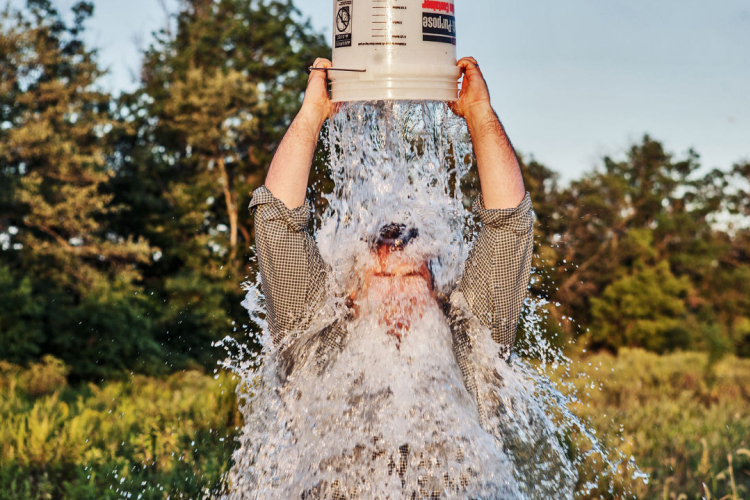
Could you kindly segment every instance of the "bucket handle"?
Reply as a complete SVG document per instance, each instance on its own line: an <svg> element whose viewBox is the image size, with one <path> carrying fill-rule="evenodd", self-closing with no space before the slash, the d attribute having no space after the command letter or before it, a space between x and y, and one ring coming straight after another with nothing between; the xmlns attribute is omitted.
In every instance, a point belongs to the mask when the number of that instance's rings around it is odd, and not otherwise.
<svg viewBox="0 0 750 500"><path fill-rule="evenodd" d="M364 69L358 69L336 68L328 68L312 67L312 66L308 68L308 73L315 70L324 71L334 71L349 72L364 73L368 70Z"/></svg>

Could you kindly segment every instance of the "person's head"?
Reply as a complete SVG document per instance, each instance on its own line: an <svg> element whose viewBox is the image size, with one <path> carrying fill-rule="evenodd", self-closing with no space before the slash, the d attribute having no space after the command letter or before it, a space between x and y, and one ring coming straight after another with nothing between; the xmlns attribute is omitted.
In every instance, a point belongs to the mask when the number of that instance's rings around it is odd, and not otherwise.
<svg viewBox="0 0 750 500"><path fill-rule="evenodd" d="M391 223L382 227L372 248L377 257L374 275L378 277L404 278L411 277L420 277L430 281L427 263L424 259L404 251L419 235L418 229L412 227L410 228L402 224Z"/></svg>
<svg viewBox="0 0 750 500"><path fill-rule="evenodd" d="M363 307L367 313L376 313L387 326L389 333L400 339L408 330L412 321L421 317L428 301L434 297L432 278L426 258L406 250L419 236L418 229L402 224L388 224L381 228L371 248L374 258L371 265L364 273L362 287L353 297L358 309Z"/></svg>

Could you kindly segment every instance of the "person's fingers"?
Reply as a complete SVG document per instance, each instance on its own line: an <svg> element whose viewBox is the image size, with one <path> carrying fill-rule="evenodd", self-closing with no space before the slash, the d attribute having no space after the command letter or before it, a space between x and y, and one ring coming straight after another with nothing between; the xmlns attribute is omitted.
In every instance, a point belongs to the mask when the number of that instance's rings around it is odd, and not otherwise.
<svg viewBox="0 0 750 500"><path fill-rule="evenodd" d="M461 68L467 68L474 67L478 69L479 65L476 59L472 57L463 57L465 58L461 58L458 62L458 66Z"/></svg>
<svg viewBox="0 0 750 500"><path fill-rule="evenodd" d="M458 62L466 62L478 67L478 64L477 60L473 57L464 57Z"/></svg>
<svg viewBox="0 0 750 500"><path fill-rule="evenodd" d="M481 71L478 65L472 62L469 62L466 69L466 73L471 73L476 72L481 74Z"/></svg>
<svg viewBox="0 0 750 500"><path fill-rule="evenodd" d="M333 65L331 61L327 59L320 58L316 67L320 67L329 68L333 67ZM325 80L326 85L328 85L329 73L326 71L320 71L320 73L322 73Z"/></svg>
<svg viewBox="0 0 750 500"><path fill-rule="evenodd" d="M451 102L448 102L448 107L455 115L460 116L460 112L458 107L458 103L453 101L449 101Z"/></svg>
<svg viewBox="0 0 750 500"><path fill-rule="evenodd" d="M463 82L465 86L472 80L478 76L483 78L481 71L476 63L476 60L472 57L465 57L458 61L458 65L461 70L463 77Z"/></svg>
<svg viewBox="0 0 750 500"><path fill-rule="evenodd" d="M330 60L323 58L317 58L314 62L312 66L314 68L328 68L332 67L332 63ZM308 82L312 81L313 78L322 77L324 80L327 79L327 71L314 70L309 73Z"/></svg>
<svg viewBox="0 0 750 500"><path fill-rule="evenodd" d="M321 58L317 58L313 64L313 67L318 68L330 68L333 66L331 61L327 59ZM328 72L319 71L320 73L325 74Z"/></svg>
<svg viewBox="0 0 750 500"><path fill-rule="evenodd" d="M469 69L472 63L466 58L462 58L464 59L459 60L457 64L461 72L461 78L465 85L468 80L467 76L467 72Z"/></svg>
<svg viewBox="0 0 750 500"><path fill-rule="evenodd" d="M471 64L474 64L467 58L462 58L457 62L457 66L464 72Z"/></svg>

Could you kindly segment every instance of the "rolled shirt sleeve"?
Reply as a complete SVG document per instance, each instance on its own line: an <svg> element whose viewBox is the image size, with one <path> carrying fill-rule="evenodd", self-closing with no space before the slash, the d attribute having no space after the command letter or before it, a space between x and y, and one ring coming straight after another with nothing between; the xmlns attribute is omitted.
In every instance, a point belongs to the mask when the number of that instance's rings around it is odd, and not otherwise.
<svg viewBox="0 0 750 500"><path fill-rule="evenodd" d="M480 219L481 227L469 256L459 287L474 314L484 326L490 329L494 341L507 348L509 353L514 343L519 318L528 286L533 252L533 232L534 214L530 196L528 193L516 208L508 209L486 209L481 195L475 201L472 210Z"/></svg>
<svg viewBox="0 0 750 500"><path fill-rule="evenodd" d="M315 242L306 229L311 211L308 202L291 211L264 186L253 193L250 209L255 211L255 227L256 249L261 275L262 287L266 302L268 325L275 344L283 342L290 333L304 330L309 324L317 309L324 302L328 271Z"/></svg>

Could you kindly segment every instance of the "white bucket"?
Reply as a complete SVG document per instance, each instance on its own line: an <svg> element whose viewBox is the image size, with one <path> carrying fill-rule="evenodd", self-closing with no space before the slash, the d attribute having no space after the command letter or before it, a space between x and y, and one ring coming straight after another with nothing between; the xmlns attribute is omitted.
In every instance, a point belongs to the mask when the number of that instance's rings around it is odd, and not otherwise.
<svg viewBox="0 0 750 500"><path fill-rule="evenodd" d="M458 80L460 72L456 65L456 31L454 0L334 0L333 47L333 68L365 70L365 72L330 71L329 76L332 82L332 98L333 102L375 100L428 100L455 101L458 97Z"/></svg>

